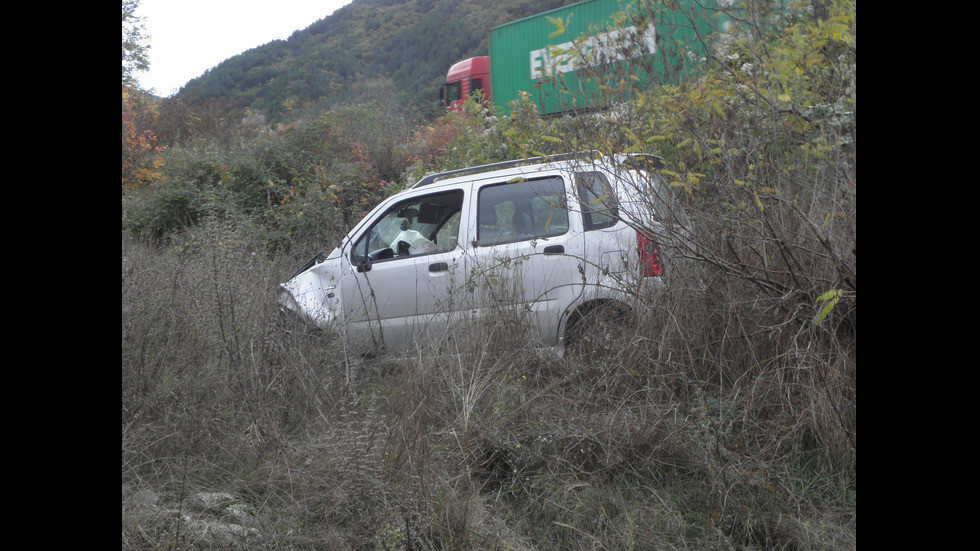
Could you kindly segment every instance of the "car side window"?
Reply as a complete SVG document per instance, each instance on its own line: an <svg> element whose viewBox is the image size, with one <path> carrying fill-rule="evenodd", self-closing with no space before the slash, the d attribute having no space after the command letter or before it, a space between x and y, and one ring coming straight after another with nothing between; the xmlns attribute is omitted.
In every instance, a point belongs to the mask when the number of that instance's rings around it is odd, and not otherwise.
<svg viewBox="0 0 980 551"><path fill-rule="evenodd" d="M533 180L523 180L486 186L481 189L478 196L477 231L477 244L481 246L541 238L564 234L568 228L565 187L561 177L549 177Z"/></svg>
<svg viewBox="0 0 980 551"><path fill-rule="evenodd" d="M351 250L351 263L358 266L367 262L450 251L457 246L460 213L462 208L464 195L462 189L449 192L408 199L394 205L378 218L358 240Z"/></svg>
<svg viewBox="0 0 980 551"><path fill-rule="evenodd" d="M607 228L616 224L618 220L618 201L615 193L604 174L597 172L587 172L575 174L576 186L581 204L584 227L586 231Z"/></svg>

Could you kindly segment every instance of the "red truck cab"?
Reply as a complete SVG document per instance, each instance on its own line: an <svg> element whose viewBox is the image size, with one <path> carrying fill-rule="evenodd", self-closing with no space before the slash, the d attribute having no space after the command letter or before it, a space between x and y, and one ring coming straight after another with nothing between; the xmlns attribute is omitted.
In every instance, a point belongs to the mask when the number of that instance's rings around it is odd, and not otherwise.
<svg viewBox="0 0 980 551"><path fill-rule="evenodd" d="M446 107L447 111L453 111L476 90L482 90L486 101L491 100L489 56L479 56L460 61L450 67L444 84L439 87L440 104Z"/></svg>

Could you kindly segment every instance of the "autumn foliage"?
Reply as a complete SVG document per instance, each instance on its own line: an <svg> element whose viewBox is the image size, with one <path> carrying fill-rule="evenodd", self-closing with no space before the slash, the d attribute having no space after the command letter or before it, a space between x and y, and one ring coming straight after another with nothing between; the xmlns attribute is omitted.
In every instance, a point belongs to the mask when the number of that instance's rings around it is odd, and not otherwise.
<svg viewBox="0 0 980 551"><path fill-rule="evenodd" d="M151 185L162 177L161 170L163 166L162 148L157 146L156 139L152 126L156 123L158 116L156 108L145 93L132 86L122 85L122 188L127 189L134 189Z"/></svg>

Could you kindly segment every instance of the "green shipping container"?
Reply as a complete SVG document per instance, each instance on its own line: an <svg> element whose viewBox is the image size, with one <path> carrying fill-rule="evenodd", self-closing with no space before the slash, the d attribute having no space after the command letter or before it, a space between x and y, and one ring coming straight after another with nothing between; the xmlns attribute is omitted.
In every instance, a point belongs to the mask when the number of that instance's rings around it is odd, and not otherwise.
<svg viewBox="0 0 980 551"><path fill-rule="evenodd" d="M695 72L707 53L705 44L713 34L723 31L727 22L720 11L710 9L714 2L683 0L668 2L661 0L588 0L499 26L490 32L490 70L493 101L497 106L506 109L507 104L526 92L544 114L605 105L627 99L633 90L666 83L675 83Z"/></svg>

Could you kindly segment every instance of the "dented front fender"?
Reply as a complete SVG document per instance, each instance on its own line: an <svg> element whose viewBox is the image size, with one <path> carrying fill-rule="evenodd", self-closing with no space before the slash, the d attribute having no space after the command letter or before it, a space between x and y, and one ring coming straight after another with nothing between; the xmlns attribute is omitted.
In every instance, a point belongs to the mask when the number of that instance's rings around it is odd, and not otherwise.
<svg viewBox="0 0 980 551"><path fill-rule="evenodd" d="M321 262L314 264L279 286L277 294L277 301L281 309L291 312L304 321L322 328L329 327L341 321L341 300L338 287L340 282L340 250L336 250Z"/></svg>

